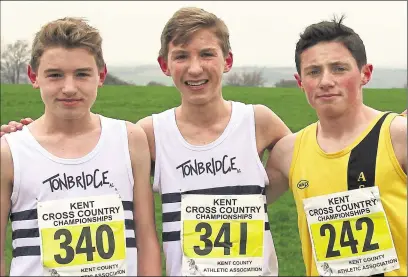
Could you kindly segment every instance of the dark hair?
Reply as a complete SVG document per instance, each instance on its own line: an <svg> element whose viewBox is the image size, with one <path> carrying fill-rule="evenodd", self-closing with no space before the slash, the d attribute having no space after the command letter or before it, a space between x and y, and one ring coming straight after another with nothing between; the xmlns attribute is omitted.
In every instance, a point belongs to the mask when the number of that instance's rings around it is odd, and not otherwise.
<svg viewBox="0 0 408 277"><path fill-rule="evenodd" d="M355 60L359 69L361 69L367 62L365 47L363 42L357 33L352 29L342 24L345 17L343 14L338 21L335 16L331 21L323 21L308 26L303 33L300 34L300 38L296 45L295 58L296 68L299 75L300 73L301 65L300 56L305 50L321 42L328 42L333 41L342 43L351 53Z"/></svg>

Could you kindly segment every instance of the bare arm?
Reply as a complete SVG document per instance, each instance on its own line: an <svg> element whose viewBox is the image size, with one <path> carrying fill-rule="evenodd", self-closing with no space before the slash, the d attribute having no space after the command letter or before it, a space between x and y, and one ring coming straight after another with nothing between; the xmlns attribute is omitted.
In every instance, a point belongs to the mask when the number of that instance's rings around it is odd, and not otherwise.
<svg viewBox="0 0 408 277"><path fill-rule="evenodd" d="M147 137L148 142L150 151L151 160L154 161L155 159L155 141L153 125L153 120L151 115L140 120L135 124L138 125L139 125L144 131Z"/></svg>
<svg viewBox="0 0 408 277"><path fill-rule="evenodd" d="M9 147L5 138L1 138L1 177L0 190L1 204L0 211L1 217L0 221L1 231L0 239L1 249L1 265L0 272L1 276L5 276L6 272L5 257L5 245L7 225L9 217L9 213L11 205L11 197L13 182L13 165L11 153Z"/></svg>
<svg viewBox="0 0 408 277"><path fill-rule="evenodd" d="M261 154L266 149L271 150L278 141L285 136L292 133L286 125L272 110L267 107L263 105L254 105L255 118L256 132L257 145L258 153Z"/></svg>
<svg viewBox="0 0 408 277"><path fill-rule="evenodd" d="M391 139L393 148L396 156L405 174L407 173L407 117L398 116L391 122L390 129Z"/></svg>
<svg viewBox="0 0 408 277"><path fill-rule="evenodd" d="M134 218L136 234L136 240L138 252L138 276L161 276L161 261L160 246L156 231L154 211L154 201L152 189L150 183L150 154L147 137L143 129L139 126L131 123L127 123L130 154L134 179Z"/></svg>
<svg viewBox="0 0 408 277"><path fill-rule="evenodd" d="M269 179L269 186L267 186L266 191L267 200L268 204L272 203L280 197L289 187L289 172L292 161L293 152L296 134L291 134L281 139L270 152L266 167L266 171Z"/></svg>

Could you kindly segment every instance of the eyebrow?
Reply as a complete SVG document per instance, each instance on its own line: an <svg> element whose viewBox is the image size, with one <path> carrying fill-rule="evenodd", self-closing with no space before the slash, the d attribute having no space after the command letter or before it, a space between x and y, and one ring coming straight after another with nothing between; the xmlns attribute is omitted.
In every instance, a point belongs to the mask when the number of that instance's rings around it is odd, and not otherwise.
<svg viewBox="0 0 408 277"><path fill-rule="evenodd" d="M87 68L79 68L74 71L76 72L91 72L93 69L89 67L85 67ZM51 68L46 70L45 69L44 73L51 73L60 72L63 70L55 68Z"/></svg>
<svg viewBox="0 0 408 277"><path fill-rule="evenodd" d="M337 65L342 65L346 66L349 64L346 62L337 61L329 63L330 66ZM304 68L304 70L309 70L313 68L317 68L321 67L321 65L313 64L309 66Z"/></svg>
<svg viewBox="0 0 408 277"><path fill-rule="evenodd" d="M173 54L184 54L188 53L188 51L179 49L175 50L174 50L170 53ZM201 49L200 52L212 51L216 51L216 48L203 48L205 49Z"/></svg>

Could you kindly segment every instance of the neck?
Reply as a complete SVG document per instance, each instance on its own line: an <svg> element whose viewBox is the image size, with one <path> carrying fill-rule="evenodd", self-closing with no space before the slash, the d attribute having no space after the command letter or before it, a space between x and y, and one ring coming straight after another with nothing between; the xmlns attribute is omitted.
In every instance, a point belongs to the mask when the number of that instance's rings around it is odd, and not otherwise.
<svg viewBox="0 0 408 277"><path fill-rule="evenodd" d="M231 104L227 101L220 97L209 102L201 105L192 104L182 101L182 104L176 110L176 118L183 121L187 121L197 126L208 126L218 122L221 117L228 116L231 114Z"/></svg>
<svg viewBox="0 0 408 277"><path fill-rule="evenodd" d="M89 112L85 115L79 118L71 119L65 119L59 118L51 114L46 113L38 119L40 127L46 134L55 134L57 133L69 136L73 136L85 133L93 129L95 122L99 122L98 117L94 114Z"/></svg>
<svg viewBox="0 0 408 277"><path fill-rule="evenodd" d="M378 113L379 112L375 110L362 104L357 107L351 107L347 110L341 114L336 116L328 116L317 112L319 119L318 126L319 132L322 136L334 138L339 139L357 131L358 132L365 128L367 124L369 124Z"/></svg>

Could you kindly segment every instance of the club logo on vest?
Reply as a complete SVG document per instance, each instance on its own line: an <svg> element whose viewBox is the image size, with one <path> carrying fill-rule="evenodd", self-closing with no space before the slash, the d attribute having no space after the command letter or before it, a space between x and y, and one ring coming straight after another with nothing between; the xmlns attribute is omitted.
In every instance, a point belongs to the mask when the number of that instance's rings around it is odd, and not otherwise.
<svg viewBox="0 0 408 277"><path fill-rule="evenodd" d="M99 169L95 169L93 173L87 175L84 171L81 175L75 176L70 176L65 173L60 177L59 173L50 177L42 182L43 184L47 184L50 186L51 192L62 190L69 190L77 187L81 188L85 190L90 186L96 188L102 187L104 185L109 185L110 187L114 187L113 184L108 181L108 177L107 175L109 171L105 171L101 172Z"/></svg>
<svg viewBox="0 0 408 277"><path fill-rule="evenodd" d="M304 189L308 187L309 185L309 181L305 180L300 180L297 185L298 188L300 189Z"/></svg>
<svg viewBox="0 0 408 277"><path fill-rule="evenodd" d="M241 170L236 167L235 161L236 157L229 157L228 155L224 155L222 159L218 160L214 158L207 162L200 161L194 160L195 161L188 160L177 166L175 170L181 169L182 174L183 178L196 175L198 176L204 174L204 173L209 174L217 175L219 173L224 174L224 175L234 171L241 174Z"/></svg>
<svg viewBox="0 0 408 277"><path fill-rule="evenodd" d="M359 188L364 188L366 185L366 179L364 173L365 172L360 172L359 176L358 177L357 181L359 185Z"/></svg>

